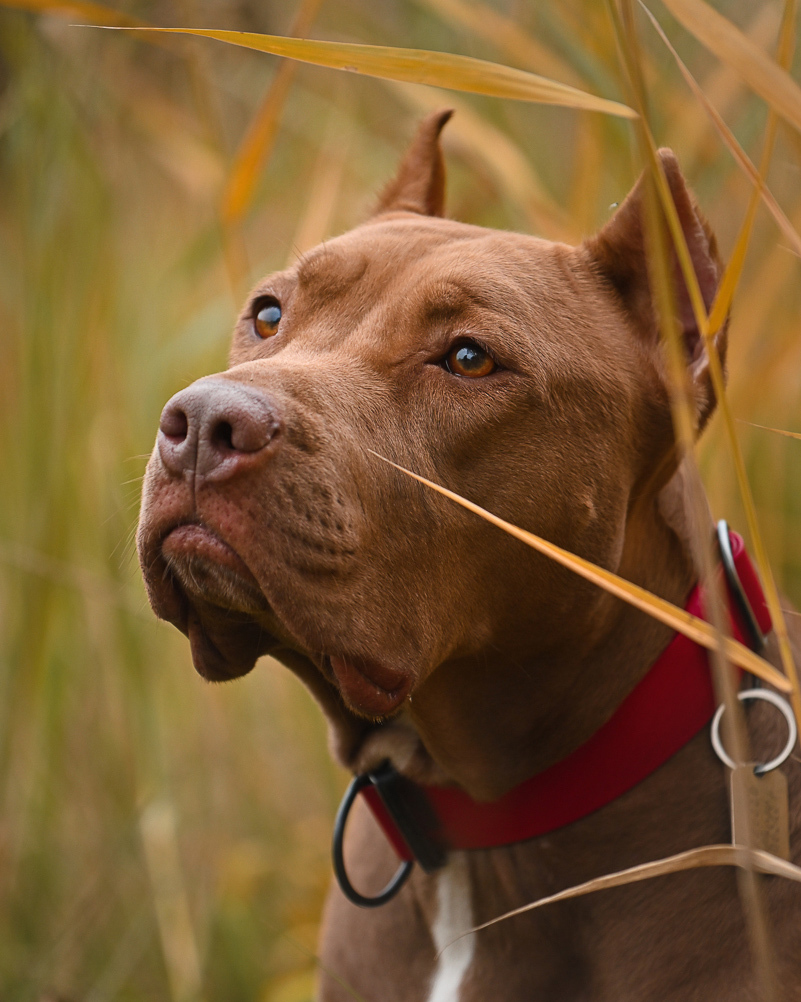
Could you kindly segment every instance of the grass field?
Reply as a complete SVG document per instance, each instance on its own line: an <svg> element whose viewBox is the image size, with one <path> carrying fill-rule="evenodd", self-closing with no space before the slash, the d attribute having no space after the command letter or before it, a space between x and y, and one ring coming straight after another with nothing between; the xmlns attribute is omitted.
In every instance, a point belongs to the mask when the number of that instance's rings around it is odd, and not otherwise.
<svg viewBox="0 0 801 1002"><path fill-rule="evenodd" d="M152 617L143 594L132 543L141 478L164 401L192 379L224 367L229 329L247 283L364 218L424 110L451 105L459 111L444 135L450 169L449 214L462 220L575 241L593 232L628 191L638 171L631 123L598 113L424 88L297 64L283 71L273 56L186 36L134 35L72 25L105 17L89 4L30 2L0 4L0 805L0 1000L26 1002L55 992L75 1002L214 1002L309 1002L313 990L316 926L329 877L328 846L333 815L345 778L329 761L321 714L286 670L268 662L231 685L210 686L194 675L185 638ZM142 2L111 3L108 11L154 24L288 33L301 27L312 37L456 52L527 69L612 100L627 101L609 8L595 0L403 0ZM801 605L801 441L756 426L801 432L801 277L798 252L761 207L732 307L729 396L771 565L780 587ZM751 187L649 22L636 16L655 139L674 148L728 258L748 208ZM767 118L766 102L655 3L652 9L707 95L756 164L760 159ZM714 513L744 531L745 517L727 436L718 416L703 439L698 455ZM790 222L801 231L801 134L781 118L767 180ZM717 0L715 5L764 51L775 53L783 6L775 1ZM253 160L240 156L249 133Z"/></svg>

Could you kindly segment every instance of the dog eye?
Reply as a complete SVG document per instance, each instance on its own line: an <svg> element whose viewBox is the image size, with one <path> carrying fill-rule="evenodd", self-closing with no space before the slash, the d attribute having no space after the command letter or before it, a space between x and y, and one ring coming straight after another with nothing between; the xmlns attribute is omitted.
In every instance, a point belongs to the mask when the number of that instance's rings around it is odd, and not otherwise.
<svg viewBox="0 0 801 1002"><path fill-rule="evenodd" d="M488 376L498 368L494 360L489 354L476 344L471 342L462 344L452 348L445 359L445 366L448 372L459 376L473 378Z"/></svg>
<svg viewBox="0 0 801 1002"><path fill-rule="evenodd" d="M254 329L257 335L264 339L271 337L277 332L282 315L280 304L274 297L268 296L259 299L254 303L253 314Z"/></svg>

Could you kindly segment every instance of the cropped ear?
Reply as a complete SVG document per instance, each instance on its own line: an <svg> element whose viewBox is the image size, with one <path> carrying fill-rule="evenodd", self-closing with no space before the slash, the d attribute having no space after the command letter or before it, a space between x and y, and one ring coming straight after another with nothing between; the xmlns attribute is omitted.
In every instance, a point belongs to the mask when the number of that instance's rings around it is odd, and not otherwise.
<svg viewBox="0 0 801 1002"><path fill-rule="evenodd" d="M382 194L375 212L408 211L424 215L441 216L444 208L445 172L439 137L442 129L453 114L451 108L431 113L421 122L416 135L402 161L396 176L387 186Z"/></svg>
<svg viewBox="0 0 801 1002"><path fill-rule="evenodd" d="M645 187L651 179L643 174L611 220L585 245L594 261L595 268L617 293L634 327L644 341L658 343L658 321L650 287L645 228ZM675 156L671 150L661 149L658 155L663 165L707 311L711 308L723 271L714 236L685 183ZM670 248L675 286L676 309L687 360L688 372L695 391L698 431L702 429L712 412L716 403L709 373L709 362L676 254L671 243ZM725 366L728 321L716 335L717 349Z"/></svg>

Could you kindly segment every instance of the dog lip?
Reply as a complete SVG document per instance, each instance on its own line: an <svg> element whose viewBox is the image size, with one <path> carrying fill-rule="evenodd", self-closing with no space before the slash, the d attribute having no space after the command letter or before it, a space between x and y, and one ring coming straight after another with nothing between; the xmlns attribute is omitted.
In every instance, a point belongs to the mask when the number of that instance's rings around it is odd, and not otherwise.
<svg viewBox="0 0 801 1002"><path fill-rule="evenodd" d="M198 523L183 523L169 530L162 539L161 548L168 561L176 557L200 557L223 566L245 580L252 586L258 588L258 582L243 560L232 547L211 530Z"/></svg>
<svg viewBox="0 0 801 1002"><path fill-rule="evenodd" d="M412 687L413 678L408 674L366 658L341 655L329 655L327 661L343 696L356 710L371 716L378 717L385 716L393 712L404 702Z"/></svg>

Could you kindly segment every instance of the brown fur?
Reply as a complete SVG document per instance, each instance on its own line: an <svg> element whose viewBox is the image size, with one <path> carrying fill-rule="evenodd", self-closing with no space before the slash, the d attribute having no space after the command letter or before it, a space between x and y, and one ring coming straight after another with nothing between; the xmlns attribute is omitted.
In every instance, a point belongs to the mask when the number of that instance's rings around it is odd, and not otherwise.
<svg viewBox="0 0 801 1002"><path fill-rule="evenodd" d="M154 610L189 634L197 668L210 679L237 676L268 652L300 674L329 717L334 755L356 772L389 758L421 782L456 782L477 799L492 799L574 750L607 719L667 644L670 631L377 460L373 451L451 488L501 516L683 605L694 580L682 471L676 464L665 371L646 274L641 182L601 233L577 248L441 219L444 179L438 136L448 114L428 118L372 219L258 284L235 329L229 371L196 383L167 406L145 485L138 545ZM706 870L611 891L518 918L480 934L460 1002L543 1000L743 1000L757 997L733 873ZM729 837L723 770L703 733L646 781L598 813L545 838L468 857L474 918L478 922L587 878ZM325 965L369 1002L425 1000L435 960L431 938L436 878L417 872L398 898L377 912L360 911L331 890L321 951ZM773 919L777 969L786 1000L801 999L799 889L773 878L762 881ZM714 239L691 199L672 153L661 154L705 298L712 299L720 273ZM363 812L348 829L354 882L375 891L394 866L391 851ZM700 429L713 407L707 363L679 280L677 294ZM496 357L499 370L478 380L454 376L439 363L458 339L475 339ZM254 334L251 303L266 294L280 301L283 313L278 334L263 341ZM772 741L773 710L759 707L749 714L758 751ZM351 998L335 979L322 975L321 1000ZM790 764L794 835L799 825L799 769ZM189 414L186 444L177 414Z"/></svg>

